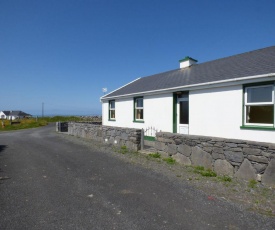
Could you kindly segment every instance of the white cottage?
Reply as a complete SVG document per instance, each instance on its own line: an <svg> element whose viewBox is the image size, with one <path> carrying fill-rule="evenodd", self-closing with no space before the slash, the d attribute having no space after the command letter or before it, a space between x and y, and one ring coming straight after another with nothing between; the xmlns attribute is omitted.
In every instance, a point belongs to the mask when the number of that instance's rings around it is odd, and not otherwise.
<svg viewBox="0 0 275 230"><path fill-rule="evenodd" d="M140 128L154 127L159 130L167 132L237 139L275 143L275 121L274 102L275 72L275 46L265 48L200 64L193 58L187 57L181 60L179 69L140 78L108 94L101 97L103 124L109 126Z"/></svg>

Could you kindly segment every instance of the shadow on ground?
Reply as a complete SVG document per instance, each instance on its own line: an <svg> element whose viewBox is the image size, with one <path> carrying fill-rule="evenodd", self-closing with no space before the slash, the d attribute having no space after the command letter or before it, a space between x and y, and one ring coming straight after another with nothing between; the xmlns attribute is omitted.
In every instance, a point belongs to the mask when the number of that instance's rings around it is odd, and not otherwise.
<svg viewBox="0 0 275 230"><path fill-rule="evenodd" d="M6 149L8 147L5 145L0 145L0 153Z"/></svg>

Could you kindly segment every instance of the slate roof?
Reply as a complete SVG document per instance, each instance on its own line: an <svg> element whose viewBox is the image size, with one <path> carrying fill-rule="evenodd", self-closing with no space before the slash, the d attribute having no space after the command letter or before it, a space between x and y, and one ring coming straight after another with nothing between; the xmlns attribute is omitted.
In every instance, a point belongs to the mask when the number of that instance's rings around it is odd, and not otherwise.
<svg viewBox="0 0 275 230"><path fill-rule="evenodd" d="M7 116L31 116L31 115L26 113L22 111L1 111Z"/></svg>
<svg viewBox="0 0 275 230"><path fill-rule="evenodd" d="M165 89L182 86L185 86L203 83L225 80L271 73L275 73L275 46L265 48L240 54L203 63L194 65L183 69L178 69L165 72L146 77L141 78L121 88L102 97L102 99L111 97L142 92Z"/></svg>

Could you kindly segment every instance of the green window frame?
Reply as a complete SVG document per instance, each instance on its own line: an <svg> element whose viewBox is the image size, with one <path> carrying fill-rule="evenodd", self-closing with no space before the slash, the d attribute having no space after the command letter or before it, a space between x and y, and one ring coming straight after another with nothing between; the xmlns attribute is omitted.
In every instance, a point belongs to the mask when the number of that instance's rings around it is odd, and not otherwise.
<svg viewBox="0 0 275 230"><path fill-rule="evenodd" d="M111 121L115 121L116 117L115 110L115 100L113 100L109 101L109 103L108 108L109 106L108 110L109 110L108 112L109 116L109 120Z"/></svg>
<svg viewBox="0 0 275 230"><path fill-rule="evenodd" d="M275 103L274 91L275 87L274 82L267 82L265 83L251 84L243 86L243 124L240 128L247 129L254 129L271 130L275 130L275 125L274 123L275 119L274 114L275 116L275 110L274 101Z"/></svg>
<svg viewBox="0 0 275 230"><path fill-rule="evenodd" d="M135 97L134 100L134 122L142 122L143 124L144 120L144 98L142 97Z"/></svg>

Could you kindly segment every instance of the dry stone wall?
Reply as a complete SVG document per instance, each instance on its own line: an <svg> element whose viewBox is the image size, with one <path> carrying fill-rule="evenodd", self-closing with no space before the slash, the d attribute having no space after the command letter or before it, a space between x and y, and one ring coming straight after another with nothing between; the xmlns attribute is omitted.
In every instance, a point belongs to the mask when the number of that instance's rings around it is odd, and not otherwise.
<svg viewBox="0 0 275 230"><path fill-rule="evenodd" d="M131 150L136 151L140 149L141 137L141 130L137 129L125 128L106 126L83 123L71 122L68 125L68 134L84 138L90 139L101 142L107 144L111 144L118 147L122 146L126 146L127 148Z"/></svg>
<svg viewBox="0 0 275 230"><path fill-rule="evenodd" d="M185 165L193 165L202 166L208 169L214 170L219 175L227 175L238 178L248 180L254 179L260 181L264 184L272 186L275 186L275 144L239 140L190 135L175 134L171 133L159 132L156 135L155 147L158 151L162 151L167 153L179 162Z"/></svg>

